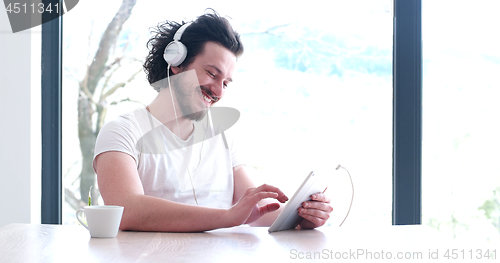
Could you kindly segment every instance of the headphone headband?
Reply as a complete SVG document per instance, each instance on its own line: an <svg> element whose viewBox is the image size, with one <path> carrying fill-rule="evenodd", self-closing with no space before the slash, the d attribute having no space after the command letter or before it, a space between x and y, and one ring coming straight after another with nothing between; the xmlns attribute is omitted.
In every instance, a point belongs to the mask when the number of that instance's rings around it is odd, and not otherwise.
<svg viewBox="0 0 500 263"><path fill-rule="evenodd" d="M187 23L186 23L179 28L175 34L173 40L176 41L180 41L182 36L182 35L186 29L191 23L191 22Z"/></svg>

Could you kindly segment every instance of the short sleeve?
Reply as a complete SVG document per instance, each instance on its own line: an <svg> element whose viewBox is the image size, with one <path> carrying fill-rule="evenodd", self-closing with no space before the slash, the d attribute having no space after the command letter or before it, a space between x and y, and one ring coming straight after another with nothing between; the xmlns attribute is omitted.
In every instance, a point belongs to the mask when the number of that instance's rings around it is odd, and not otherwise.
<svg viewBox="0 0 500 263"><path fill-rule="evenodd" d="M235 167L239 165L245 164L244 158L242 153L241 152L236 139L234 136L232 136L230 132L225 131L221 133L224 141L225 146L228 148L230 155L232 166L233 167Z"/></svg>
<svg viewBox="0 0 500 263"><path fill-rule="evenodd" d="M131 115L124 115L115 120L106 123L101 129L96 140L94 154L93 167L95 172L95 160L98 155L105 152L116 151L125 153L129 155L138 163L139 153L136 148L136 143L138 139L138 129L133 120Z"/></svg>

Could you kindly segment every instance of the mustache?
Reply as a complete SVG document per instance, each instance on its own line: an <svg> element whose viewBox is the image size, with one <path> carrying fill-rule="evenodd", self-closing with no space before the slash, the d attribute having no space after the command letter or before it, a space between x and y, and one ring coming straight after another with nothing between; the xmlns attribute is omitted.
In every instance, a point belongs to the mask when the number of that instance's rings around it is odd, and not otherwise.
<svg viewBox="0 0 500 263"><path fill-rule="evenodd" d="M205 93L206 94L212 99L214 103L219 101L220 99L220 97L216 96L210 89L204 86L199 86L200 91Z"/></svg>

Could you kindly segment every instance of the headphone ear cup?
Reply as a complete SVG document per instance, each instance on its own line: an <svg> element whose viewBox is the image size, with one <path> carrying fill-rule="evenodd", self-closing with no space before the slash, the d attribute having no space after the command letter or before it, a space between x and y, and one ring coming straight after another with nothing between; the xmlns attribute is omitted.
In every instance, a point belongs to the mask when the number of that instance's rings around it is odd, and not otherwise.
<svg viewBox="0 0 500 263"><path fill-rule="evenodd" d="M177 66L181 64L183 62L187 55L187 49L184 44L183 44L179 41L172 41L166 46L163 57L166 62L172 66Z"/></svg>

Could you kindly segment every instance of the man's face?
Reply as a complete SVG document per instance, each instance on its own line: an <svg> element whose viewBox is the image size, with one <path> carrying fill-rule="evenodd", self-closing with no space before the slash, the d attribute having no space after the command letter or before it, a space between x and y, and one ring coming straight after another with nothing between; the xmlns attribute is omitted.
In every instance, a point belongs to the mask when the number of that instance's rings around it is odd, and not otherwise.
<svg viewBox="0 0 500 263"><path fill-rule="evenodd" d="M232 75L235 69L236 63L236 56L230 51L224 47L214 42L207 42L202 53L198 55L190 65L186 68L172 67L172 72L175 74L186 72L185 76L179 78L172 83L173 89L178 106L181 110L183 118L199 121L205 116L207 109L223 97L227 86L232 80ZM190 74L190 70L194 70L194 74Z"/></svg>

